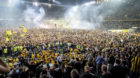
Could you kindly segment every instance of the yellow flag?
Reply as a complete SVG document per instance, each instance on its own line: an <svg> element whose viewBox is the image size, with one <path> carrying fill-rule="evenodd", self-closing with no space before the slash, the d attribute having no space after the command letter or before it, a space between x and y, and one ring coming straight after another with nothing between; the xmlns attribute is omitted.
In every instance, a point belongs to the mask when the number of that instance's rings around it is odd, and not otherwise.
<svg viewBox="0 0 140 78"><path fill-rule="evenodd" d="M57 52L56 54L55 52L55 56L58 56Z"/></svg>
<svg viewBox="0 0 140 78"><path fill-rule="evenodd" d="M21 37L24 37L24 34L21 34Z"/></svg>
<svg viewBox="0 0 140 78"><path fill-rule="evenodd" d="M32 58L35 58L35 56L36 55L32 54Z"/></svg>
<svg viewBox="0 0 140 78"><path fill-rule="evenodd" d="M6 41L9 41L9 38L6 38Z"/></svg>
<svg viewBox="0 0 140 78"><path fill-rule="evenodd" d="M52 62L53 66L55 63L55 61L53 59Z"/></svg>
<svg viewBox="0 0 140 78"><path fill-rule="evenodd" d="M24 28L24 25L21 25L20 28Z"/></svg>
<svg viewBox="0 0 140 78"><path fill-rule="evenodd" d="M37 58L41 57L39 56L41 55L37 54Z"/></svg>
<svg viewBox="0 0 140 78"><path fill-rule="evenodd" d="M12 62L11 64L10 62L9 65L12 69L13 65Z"/></svg>
<svg viewBox="0 0 140 78"><path fill-rule="evenodd" d="M73 48L71 48L70 50L72 53L73 49Z"/></svg>
<svg viewBox="0 0 140 78"><path fill-rule="evenodd" d="M7 31L6 30L6 35L11 36L12 34L11 30Z"/></svg>
<svg viewBox="0 0 140 78"><path fill-rule="evenodd" d="M129 32L129 29L125 29L123 30L125 33Z"/></svg>
<svg viewBox="0 0 140 78"><path fill-rule="evenodd" d="M17 32L15 31L12 33L17 34Z"/></svg>
<svg viewBox="0 0 140 78"><path fill-rule="evenodd" d="M137 39L135 36L135 41Z"/></svg>
<svg viewBox="0 0 140 78"><path fill-rule="evenodd" d="M25 32L27 32L27 28L23 28L23 32L27 33Z"/></svg>
<svg viewBox="0 0 140 78"><path fill-rule="evenodd" d="M36 62L38 61L34 60L34 64L38 63Z"/></svg>
<svg viewBox="0 0 140 78"><path fill-rule="evenodd" d="M45 54L45 60L47 60L47 56Z"/></svg>

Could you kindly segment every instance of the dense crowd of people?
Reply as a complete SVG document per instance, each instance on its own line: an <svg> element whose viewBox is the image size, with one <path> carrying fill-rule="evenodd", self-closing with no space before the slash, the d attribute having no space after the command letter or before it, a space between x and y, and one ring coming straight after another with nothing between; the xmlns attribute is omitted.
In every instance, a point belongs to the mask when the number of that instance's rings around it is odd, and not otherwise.
<svg viewBox="0 0 140 78"><path fill-rule="evenodd" d="M104 29L129 29L133 27L139 27L140 25L139 21L132 21L120 20L122 21L116 20L118 21L107 21L103 23L104 27Z"/></svg>
<svg viewBox="0 0 140 78"><path fill-rule="evenodd" d="M20 29L16 30L12 30L12 35L10 40L6 41L5 38L5 30L0 31L1 32L0 37L0 53L1 57L5 57L8 58L8 64L10 68L10 72L9 73L5 73L5 75L0 75L0 78L4 77L13 78L139 78L140 76L140 33L114 33L106 31L96 30L65 30L49 29L28 29L28 32L21 36L20 36L22 33Z"/></svg>

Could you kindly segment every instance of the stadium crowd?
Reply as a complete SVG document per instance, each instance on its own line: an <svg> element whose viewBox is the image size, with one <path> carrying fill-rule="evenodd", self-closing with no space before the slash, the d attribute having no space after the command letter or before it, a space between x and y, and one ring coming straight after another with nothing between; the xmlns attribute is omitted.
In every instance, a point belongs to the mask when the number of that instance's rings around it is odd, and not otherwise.
<svg viewBox="0 0 140 78"><path fill-rule="evenodd" d="M114 33L106 31L96 30L71 30L73 29L65 30L61 30L33 29L28 29L28 32L21 36L22 32L18 29L15 33L15 30L11 31L12 33L12 38L9 40L5 40L5 32L7 31L1 31L0 38L0 53L1 57L7 57L8 59L8 63L10 71L4 75L0 75L0 78L5 78L3 77L12 78L139 78L140 76L140 33Z"/></svg>

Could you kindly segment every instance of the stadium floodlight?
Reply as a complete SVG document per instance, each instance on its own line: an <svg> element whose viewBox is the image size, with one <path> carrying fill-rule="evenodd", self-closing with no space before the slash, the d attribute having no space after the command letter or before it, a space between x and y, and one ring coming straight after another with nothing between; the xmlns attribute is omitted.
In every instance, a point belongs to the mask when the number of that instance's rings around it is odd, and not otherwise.
<svg viewBox="0 0 140 78"><path fill-rule="evenodd" d="M55 0L52 0L52 2L55 2Z"/></svg>
<svg viewBox="0 0 140 78"><path fill-rule="evenodd" d="M11 7L13 6L12 0L8 0L8 4L10 8Z"/></svg>
<svg viewBox="0 0 140 78"><path fill-rule="evenodd" d="M50 9L52 5L50 4L48 4L48 6Z"/></svg>
<svg viewBox="0 0 140 78"><path fill-rule="evenodd" d="M12 4L12 0L8 0L9 4Z"/></svg>
<svg viewBox="0 0 140 78"><path fill-rule="evenodd" d="M7 0L7 5L10 7L14 7L18 5L19 5L20 1L21 0Z"/></svg>
<svg viewBox="0 0 140 78"><path fill-rule="evenodd" d="M39 5L38 2L33 2L34 7L35 6L38 6Z"/></svg>

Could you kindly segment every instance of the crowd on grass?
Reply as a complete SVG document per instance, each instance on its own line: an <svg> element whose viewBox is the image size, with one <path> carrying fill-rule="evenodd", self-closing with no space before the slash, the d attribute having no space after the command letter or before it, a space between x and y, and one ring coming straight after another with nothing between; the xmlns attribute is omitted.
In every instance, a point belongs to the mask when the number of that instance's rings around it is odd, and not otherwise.
<svg viewBox="0 0 140 78"><path fill-rule="evenodd" d="M4 74L0 75L0 78L140 78L140 33L114 33L106 31L96 30L60 30L54 29L50 30L46 29L28 29L28 32L21 36L20 35L22 34L20 30L12 30L12 38L6 42L5 37L5 32L7 31L1 31L0 38L0 53L1 57L3 57L8 58L9 72ZM16 31L18 33L13 33Z"/></svg>

